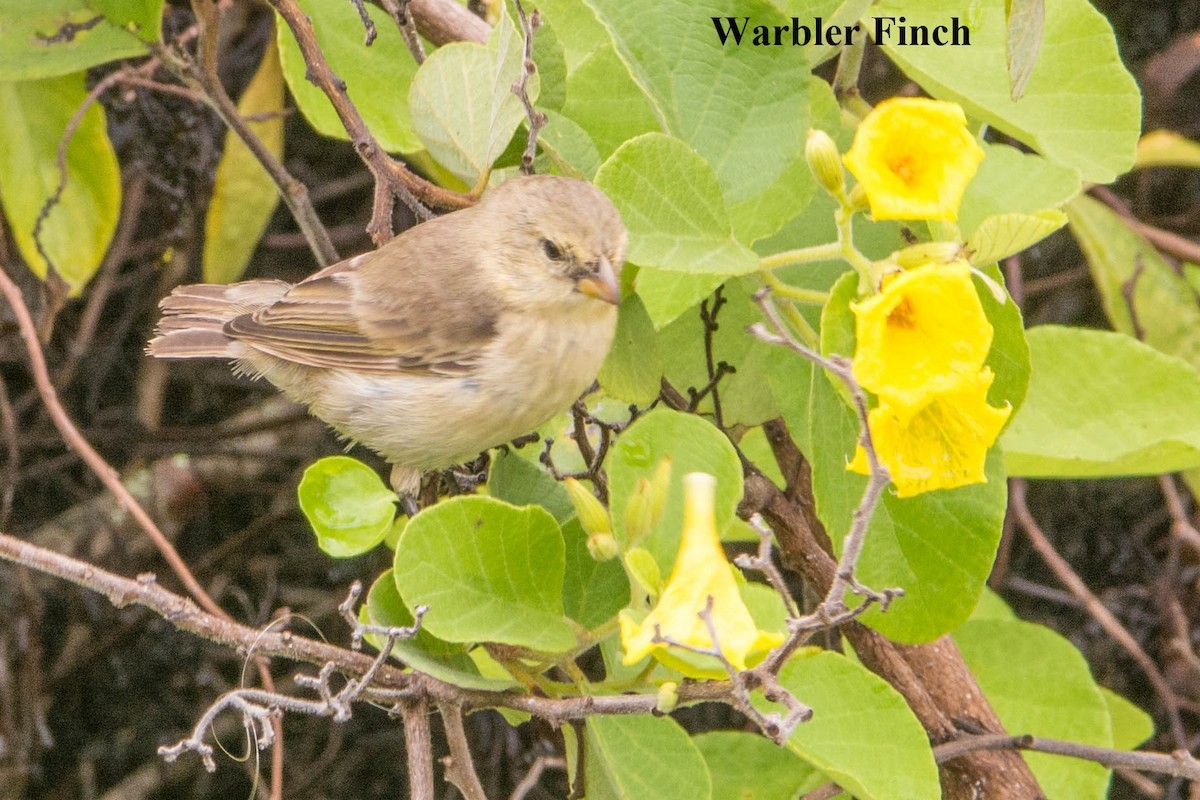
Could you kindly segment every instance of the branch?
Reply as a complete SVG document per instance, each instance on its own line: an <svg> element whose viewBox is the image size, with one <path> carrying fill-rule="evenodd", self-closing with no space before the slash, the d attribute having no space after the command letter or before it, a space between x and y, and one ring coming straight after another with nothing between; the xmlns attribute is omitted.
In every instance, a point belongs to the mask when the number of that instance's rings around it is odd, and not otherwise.
<svg viewBox="0 0 1200 800"><path fill-rule="evenodd" d="M533 59L533 45L535 32L541 23L540 11L534 10L532 14L527 16L520 0L514 0L524 40L524 54L520 76L511 88L521 101L525 109L528 122L528 133L527 142L521 160L520 172L524 175L533 174L533 166L536 153L539 132L549 119L545 114L535 109L527 91L528 79L537 72L537 67Z"/></svg>
<svg viewBox="0 0 1200 800"><path fill-rule="evenodd" d="M1169 754L1125 751L1073 742L1039 737L1031 735L987 734L963 737L934 747L935 760L940 764L980 750L1021 749L1070 757L1094 762L1110 768L1126 768L1169 775L1200 782L1200 763L1187 751L1182 749Z"/></svg>
<svg viewBox="0 0 1200 800"><path fill-rule="evenodd" d="M1084 606L1087 611L1100 625L1134 660L1146 675L1166 709L1173 739L1179 747L1186 748L1188 741L1180 718L1178 701L1172 689L1153 661L1133 636L1088 588L1066 561L1055 549L1032 515L1026 502L1027 482L1013 478L1010 482L1010 507L1034 549L1059 580Z"/></svg>
<svg viewBox="0 0 1200 800"><path fill-rule="evenodd" d="M299 46L307 67L307 76L329 99L351 139L355 149L376 180L375 206L368 231L377 247L392 238L391 199L397 197L407 204L421 220L432 216L425 205L448 209L463 208L476 202L474 197L442 188L419 177L388 155L378 143L348 95L345 82L333 72L318 44L310 20L299 8L294 0L267 0L286 22Z"/></svg>
<svg viewBox="0 0 1200 800"><path fill-rule="evenodd" d="M438 708L441 715L451 754L442 760L445 770L446 780L452 783L463 796L464 800L487 800L474 765L463 724L462 711L460 706L448 703L439 703Z"/></svg>
<svg viewBox="0 0 1200 800"><path fill-rule="evenodd" d="M208 67L198 62L187 53L156 45L154 49L164 65L186 84L193 88L242 141L268 173L304 236L319 265L323 267L338 261L338 255L310 199L307 186L290 174L279 159L271 152L242 116L224 88L216 72L215 59ZM210 31L201 38L201 53L206 52L205 42L216 41L215 31Z"/></svg>
<svg viewBox="0 0 1200 800"><path fill-rule="evenodd" d="M650 714L658 705L654 695L587 696L552 698L517 693L465 689L421 673L406 671L363 654L284 631L259 630L206 613L191 601L160 586L151 573L130 579L0 532L0 558L103 594L115 607L122 608L132 604L145 607L171 623L175 628L227 647L240 654L252 653L267 657L278 657L323 667L332 662L344 676L361 678L374 668L372 685L362 687L361 700L391 704L416 695L433 701L459 704L465 710L503 707L536 715L556 726L595 714ZM733 691L728 682L684 683L679 690L680 702L726 701Z"/></svg>

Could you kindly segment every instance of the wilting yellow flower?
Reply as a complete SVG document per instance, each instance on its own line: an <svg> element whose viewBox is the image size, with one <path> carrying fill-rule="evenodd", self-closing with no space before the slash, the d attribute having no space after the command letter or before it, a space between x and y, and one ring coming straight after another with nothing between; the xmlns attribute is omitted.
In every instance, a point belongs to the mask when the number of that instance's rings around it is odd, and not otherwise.
<svg viewBox="0 0 1200 800"><path fill-rule="evenodd" d="M875 219L928 219L954 221L964 192L985 154L967 129L965 115L958 104L919 98L892 98L879 104L860 122L852 147L844 157L844 162L866 192Z"/></svg>
<svg viewBox="0 0 1200 800"><path fill-rule="evenodd" d="M985 368L949 391L931 395L927 403L919 408L896 407L885 399L868 413L868 425L879 460L887 468L901 498L929 491L987 481L984 470L987 450L995 440L1011 412L1011 407L995 408L987 405L986 396L994 377L990 369ZM870 473L865 449L860 444L847 468L863 474Z"/></svg>
<svg viewBox="0 0 1200 800"><path fill-rule="evenodd" d="M857 380L865 388L897 406L913 407L923 404L930 393L943 392L976 375L986 359L993 336L993 328L986 317L973 282L969 265L961 260L945 264L932 263L902 272L888 279L880 292L850 306L856 317L856 349L851 367Z"/></svg>
<svg viewBox="0 0 1200 800"><path fill-rule="evenodd" d="M692 473L684 477L685 493L684 527L676 562L658 603L640 623L627 609L620 616L621 637L625 664L633 664L650 655L659 661L691 677L721 678L727 675L717 660L652 641L657 633L672 641L698 648L712 648L713 644L706 625L699 615L712 597L712 618L721 652L734 668L741 670L784 640L782 635L758 630L739 593L737 581L721 547L715 523L714 504L715 478L704 473Z"/></svg>

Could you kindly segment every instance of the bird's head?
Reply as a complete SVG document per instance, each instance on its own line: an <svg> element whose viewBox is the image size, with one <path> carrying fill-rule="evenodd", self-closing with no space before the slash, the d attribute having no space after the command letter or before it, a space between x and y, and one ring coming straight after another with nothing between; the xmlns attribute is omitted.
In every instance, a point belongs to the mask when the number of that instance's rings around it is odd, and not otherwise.
<svg viewBox="0 0 1200 800"><path fill-rule="evenodd" d="M479 211L508 220L496 249L496 278L504 285L505 293L530 308L541 306L590 306L598 301L614 305L620 302L619 280L626 253L627 235L618 211L603 193L585 181L556 176L541 175L513 179L483 195Z"/></svg>

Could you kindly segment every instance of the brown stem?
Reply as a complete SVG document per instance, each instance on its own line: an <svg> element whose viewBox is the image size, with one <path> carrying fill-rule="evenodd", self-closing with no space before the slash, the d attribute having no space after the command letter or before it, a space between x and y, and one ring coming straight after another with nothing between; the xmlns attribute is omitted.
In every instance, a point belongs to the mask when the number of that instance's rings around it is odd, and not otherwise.
<svg viewBox="0 0 1200 800"><path fill-rule="evenodd" d="M339 260L337 252L309 197L307 187L291 175L241 115L217 76L214 63L211 69L206 68L186 54L174 52L164 47L158 47L157 52L163 63L180 79L197 91L254 155L270 176L300 229L320 266L325 266ZM215 39L215 36L206 36L201 41Z"/></svg>
<svg viewBox="0 0 1200 800"><path fill-rule="evenodd" d="M486 44L491 30L487 23L453 0L411 0L408 5L408 9L419 32L428 40L438 46L456 41L472 41Z"/></svg>
<svg viewBox="0 0 1200 800"><path fill-rule="evenodd" d="M447 209L463 208L476 202L474 197L445 189L421 178L390 157L379 144L348 95L345 82L334 73L317 43L310 19L299 8L293 0L267 0L288 25L299 46L307 67L308 78L328 97L360 157L371 171L377 182L383 184L391 194L407 203L419 217L428 218L429 213L425 205ZM368 231L378 247L392 237L390 203L380 203L380 193L376 192L376 204Z"/></svg>
<svg viewBox="0 0 1200 800"><path fill-rule="evenodd" d="M933 742L945 742L960 735L952 720L958 717L979 720L986 731L1004 730L956 650L942 641L903 649L857 621L841 627L863 664L889 682L905 699ZM752 473L746 477L746 494L741 511L758 510L775 531L784 565L802 575L820 594L826 594L836 578L837 562L817 541L825 535L811 526L803 508L812 503L812 496L791 501L768 478ZM989 795L1010 800L1032 800L1042 796L1034 777L1019 754L1007 752L976 753L945 765L940 772L945 800L964 800L975 797L974 786L989 786Z"/></svg>
<svg viewBox="0 0 1200 800"><path fill-rule="evenodd" d="M451 754L443 759L446 779L452 783L463 796L464 800L488 800L474 766L463 723L461 706L448 703L439 703L438 707L443 723Z"/></svg>
<svg viewBox="0 0 1200 800"><path fill-rule="evenodd" d="M411 698L399 702L399 708L403 722L408 772L410 800L433 800L434 794L432 763L432 744L429 720L429 710L427 702L421 698Z"/></svg>
<svg viewBox="0 0 1200 800"><path fill-rule="evenodd" d="M1110 768L1125 768L1158 773L1200 782L1200 763L1184 749L1170 754L1125 751L1073 742L1026 735L987 734L963 737L937 746L933 752L938 763L945 763L969 753L985 750L1018 749L1055 754L1094 762Z"/></svg>
<svg viewBox="0 0 1200 800"><path fill-rule="evenodd" d="M1179 704L1172 689L1153 661L1132 635L1090 590L1053 546L1032 515L1026 502L1027 484L1023 479L1011 479L1010 484L1010 507L1035 550L1059 580L1084 606L1087 611L1100 625L1135 661L1150 681L1166 710L1173 738L1179 748L1186 748L1188 741L1179 714Z"/></svg>

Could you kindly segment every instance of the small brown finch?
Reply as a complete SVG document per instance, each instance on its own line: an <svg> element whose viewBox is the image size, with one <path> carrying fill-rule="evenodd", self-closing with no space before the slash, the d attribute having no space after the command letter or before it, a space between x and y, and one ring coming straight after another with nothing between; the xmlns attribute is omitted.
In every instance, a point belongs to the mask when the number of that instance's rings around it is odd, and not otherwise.
<svg viewBox="0 0 1200 800"><path fill-rule="evenodd" d="M616 208L590 183L553 175L517 178L485 193L478 205L414 226L377 250L331 265L295 285L275 280L254 280L228 285L179 286L162 303L163 316L147 352L161 358L228 358L236 370L266 379L345 436L372 448L392 463L391 484L411 508L423 471L447 467L528 432L567 407L592 383L611 345L620 295L618 276L625 257L627 236Z"/></svg>

